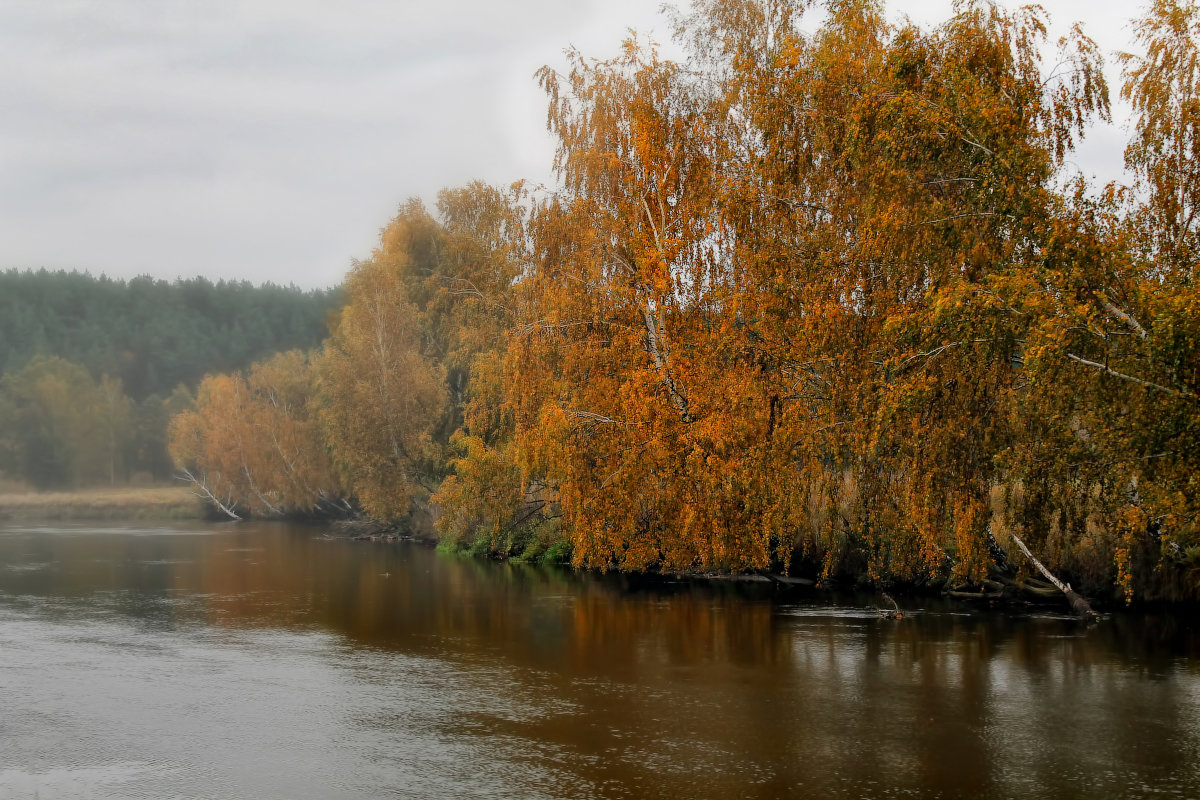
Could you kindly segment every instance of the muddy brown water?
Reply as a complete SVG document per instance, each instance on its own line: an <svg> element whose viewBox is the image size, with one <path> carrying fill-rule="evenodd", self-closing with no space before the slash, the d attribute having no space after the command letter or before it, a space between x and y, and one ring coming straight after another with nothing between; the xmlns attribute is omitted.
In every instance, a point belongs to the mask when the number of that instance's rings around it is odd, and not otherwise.
<svg viewBox="0 0 1200 800"><path fill-rule="evenodd" d="M451 557L420 545L362 543L325 539L320 528L281 525L39 526L0 525L0 798L800 798L1069 798L1200 797L1200 639L1186 619L1120 615L1090 629L1053 613L997 614L925 601L899 621L883 621L865 600L739 584L656 583Z"/></svg>

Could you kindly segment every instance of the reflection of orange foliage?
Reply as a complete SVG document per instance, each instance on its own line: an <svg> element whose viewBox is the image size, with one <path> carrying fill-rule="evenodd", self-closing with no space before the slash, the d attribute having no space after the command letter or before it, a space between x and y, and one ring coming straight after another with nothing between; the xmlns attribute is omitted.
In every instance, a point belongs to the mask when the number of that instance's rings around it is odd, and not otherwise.
<svg viewBox="0 0 1200 800"><path fill-rule="evenodd" d="M859 602L837 608L802 593L782 604L751 584L729 581L687 585L441 557L427 547L328 540L309 527L248 523L172 536L113 534L32 537L2 555L22 554L30 544L64 569L0 573L10 596L70 598L43 613L87 606L103 621L117 623L123 645L95 655L110 667L128 668L140 649L167 646L168 669L185 656L200 665L188 677L218 685L228 699L231 659L271 659L270 672L240 671L233 685L252 692L261 676L290 676L343 727L367 727L370 741L411 735L412 725L471 754L471 764L528 758L546 782L512 791L588 795L630 793L639 797L695 797L701 775L705 797L784 797L819 780L815 795L859 797L883 785L918 796L932 792L957 797L984 781L994 795L1014 796L1033 778L1069 796L1078 784L1078 769L1055 779L1053 766L1088 755L1096 764L1130 765L1112 773L1113 795L1136 767L1149 775L1190 774L1188 740L1195 725L1173 688L1192 671L1178 656L1195 657L1200 640L1182 619L1119 615L1086 634L1068 621L938 612L936 599L899 624L884 622ZM1081 698L1087 698L1086 719L1109 734L1078 748L1030 718L1079 715ZM1165 745L1138 748L1150 731Z"/></svg>

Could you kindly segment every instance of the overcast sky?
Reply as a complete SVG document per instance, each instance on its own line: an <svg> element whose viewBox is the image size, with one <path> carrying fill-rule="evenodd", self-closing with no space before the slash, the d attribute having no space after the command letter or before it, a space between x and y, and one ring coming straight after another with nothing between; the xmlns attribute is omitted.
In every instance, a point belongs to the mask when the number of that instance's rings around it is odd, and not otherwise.
<svg viewBox="0 0 1200 800"><path fill-rule="evenodd" d="M298 284L307 288L337 284L353 259L369 255L383 226L406 197L419 196L431 203L438 189L478 178L502 185L521 178L548 183L552 144L544 129L545 103L532 75L540 65L563 63L562 49L573 44L587 55L612 56L630 26L665 41L668 29L653 0L76 0L0 0L0 267L67 268L124 277L145 274L171 279L196 275ZM1124 3L1047 0L1057 30L1079 18L1106 52L1131 48ZM1074 161L1087 174L1118 178L1125 134L1119 125L1095 130ZM927 24L946 18L951 0L907 0L889 6ZM1115 98L1120 72L1110 63L1109 76Z"/></svg>

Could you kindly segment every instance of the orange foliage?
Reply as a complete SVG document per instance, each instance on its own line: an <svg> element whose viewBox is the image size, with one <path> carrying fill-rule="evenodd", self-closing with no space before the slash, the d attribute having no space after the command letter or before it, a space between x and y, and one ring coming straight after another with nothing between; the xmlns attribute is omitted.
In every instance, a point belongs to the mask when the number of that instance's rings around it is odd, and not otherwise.
<svg viewBox="0 0 1200 800"><path fill-rule="evenodd" d="M972 2L935 30L888 24L877 2L835 2L815 35L801 31L802 3L710 1L680 25L693 56L688 70L631 41L617 59L590 62L575 54L568 75L543 70L563 190L539 207L529 229L533 262L520 284L520 320L509 343L507 395L524 475L554 486L581 565L745 570L815 558L825 576L862 571L877 579L980 581L992 564L990 494L998 483L1023 488L1030 499L1007 523L1045 546L1054 516L1079 534L1099 523L1117 535L1120 509L1132 503L1184 523L1179 535L1196 538L1195 457L1161 439L1195 427L1195 374L1169 365L1196 342L1179 329L1195 323L1190 287L1156 282L1155 255L1140 252L1116 190L1095 201L1078 182L1062 190L1065 159L1090 118L1109 113L1099 51L1078 29L1060 43L1062 68L1049 77L1041 56L1047 21L1038 7L1011 12ZM1071 569L1073 554L1059 548L1051 561ZM1164 452L1147 460L1149 441Z"/></svg>
<svg viewBox="0 0 1200 800"><path fill-rule="evenodd" d="M400 240L414 232L395 223L385 234L385 248L375 259L358 264L346 280L347 304L327 345L320 366L325 403L321 413L332 452L363 509L374 518L395 519L406 514L437 454L430 433L442 410L445 399L442 369L421 353L417 311L409 299L401 278L408 265L405 243L386 246L390 236Z"/></svg>
<svg viewBox="0 0 1200 800"><path fill-rule="evenodd" d="M195 409L176 416L170 426L170 451L174 461L227 508L262 515L329 513L337 510L344 494L324 444L314 402L314 378L309 355L293 350L256 365L246 374L208 376L199 387Z"/></svg>
<svg viewBox="0 0 1200 800"><path fill-rule="evenodd" d="M888 22L878 1L837 0L813 34L801 22L809 3L792 0L700 0L676 25L691 58L679 65L633 40L614 59L594 61L572 51L567 74L542 70L561 188L542 199L476 184L442 194L436 220L413 201L389 225L375 254L347 278L348 302L321 358L322 424L345 487L374 516L396 520L418 496L439 505L442 535L511 552L522 547L518 530L546 522L570 539L576 563L603 568L738 571L805 566L822 576L977 584L988 578L1005 531L1019 532L1054 567L1127 593L1153 594L1156 577L1200 562L1200 292L1194 282L1200 152L1196 5L1157 0L1137 29L1146 56L1127 56L1125 93L1139 115L1126 160L1144 190L1096 189L1067 175L1069 153L1092 118L1109 116L1099 51L1078 27L1059 43L1058 68L1043 60L1048 19L1038 6L1009 11L987 2L965 2L935 29ZM183 460L205 460L228 482L260 474L246 431L275 430L280 422L240 422L266 390L233 376L206 381L200 411L176 422L176 449ZM272 496L257 477L238 496Z"/></svg>

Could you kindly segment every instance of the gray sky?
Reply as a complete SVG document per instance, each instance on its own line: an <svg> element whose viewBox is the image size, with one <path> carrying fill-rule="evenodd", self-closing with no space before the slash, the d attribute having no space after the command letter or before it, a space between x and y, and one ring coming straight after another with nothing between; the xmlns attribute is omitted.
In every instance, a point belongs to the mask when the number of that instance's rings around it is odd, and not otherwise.
<svg viewBox="0 0 1200 800"><path fill-rule="evenodd" d="M84 269L123 278L145 273L168 279L192 276L292 283L308 288L338 283L353 258L369 255L381 228L410 195L432 201L438 189L478 178L504 185L520 178L548 182L552 143L544 129L545 107L532 75L541 64L563 64L562 49L572 43L587 55L612 56L629 26L665 41L668 27L651 0L127 0L0 0L0 267ZM1047 0L1057 30L1079 19L1106 52L1131 48L1124 3ZM1075 160L1084 173L1118 178L1125 134L1119 125L1094 130ZM927 24L946 18L951 0L906 0L889 6ZM1109 76L1115 97L1120 71L1110 64Z"/></svg>

